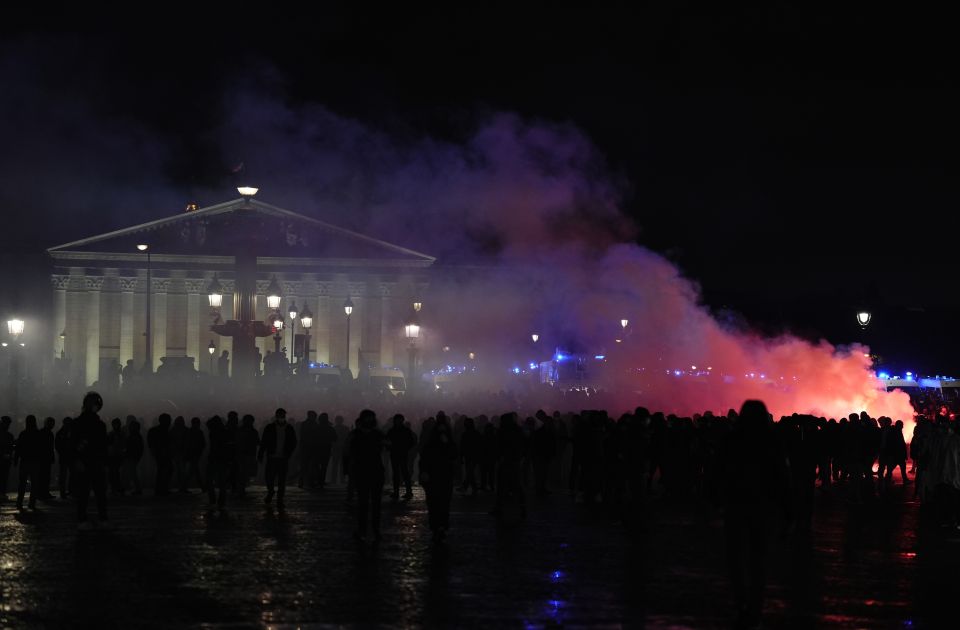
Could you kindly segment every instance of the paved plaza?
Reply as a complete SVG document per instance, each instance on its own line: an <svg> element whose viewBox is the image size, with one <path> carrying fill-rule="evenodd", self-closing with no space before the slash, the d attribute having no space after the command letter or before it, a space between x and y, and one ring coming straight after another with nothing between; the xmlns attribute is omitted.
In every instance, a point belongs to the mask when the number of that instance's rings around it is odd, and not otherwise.
<svg viewBox="0 0 960 630"><path fill-rule="evenodd" d="M379 546L355 544L350 535L355 524L342 487L315 492L290 489L284 514L265 508L260 487L250 497L233 500L225 517L207 511L205 495L128 497L111 500L111 531L77 532L71 500L46 502L35 512L18 513L9 501L0 510L0 626L7 628L84 627L109 628L302 628L335 626L428 627L730 627L730 594L724 571L722 522L714 511L651 497L638 527L626 527L615 514L575 503L565 492L530 501L529 519L517 529L499 529L490 515L491 496L454 496L451 533L445 545L432 545L421 489L409 503L384 497L384 537ZM831 498L818 495L812 535L785 532L771 552L765 627L938 628L955 597L952 583L960 544L920 513L911 491L898 486L889 497L863 505L849 503L839 492Z"/></svg>

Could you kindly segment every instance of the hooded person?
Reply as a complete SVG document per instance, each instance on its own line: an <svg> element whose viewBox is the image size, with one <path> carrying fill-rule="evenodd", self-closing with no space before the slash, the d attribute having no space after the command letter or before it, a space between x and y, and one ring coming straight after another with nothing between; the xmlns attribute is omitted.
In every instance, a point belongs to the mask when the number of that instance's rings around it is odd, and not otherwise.
<svg viewBox="0 0 960 630"><path fill-rule="evenodd" d="M92 529L86 513L91 489L95 494L100 526L109 526L107 515L106 476L107 454L107 431L105 423L101 420L98 414L103 405L102 397L96 392L88 392L83 400L81 414L74 420L71 433L72 449L74 456L73 482L77 503L78 528L82 530Z"/></svg>

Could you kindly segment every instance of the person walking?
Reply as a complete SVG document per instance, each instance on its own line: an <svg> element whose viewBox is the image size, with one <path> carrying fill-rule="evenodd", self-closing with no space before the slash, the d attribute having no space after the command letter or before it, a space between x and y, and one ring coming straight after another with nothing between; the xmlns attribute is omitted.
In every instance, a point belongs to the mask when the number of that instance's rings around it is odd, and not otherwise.
<svg viewBox="0 0 960 630"><path fill-rule="evenodd" d="M15 440L10 430L10 426L13 420L8 416L3 416L0 420L0 502L4 502L8 499L6 495L10 470L15 450Z"/></svg>
<svg viewBox="0 0 960 630"><path fill-rule="evenodd" d="M414 432L404 425L405 420L403 415L397 413L393 418L393 426L387 431L386 438L389 450L392 471L393 489L392 498L396 501L399 497L399 492L401 481L405 488L404 499L412 499L412 476L408 464L408 454L417 441Z"/></svg>
<svg viewBox="0 0 960 630"><path fill-rule="evenodd" d="M121 478L121 472L124 461L124 454L126 443L126 437L124 434L120 418L114 418L111 422L111 430L108 435L108 478L111 494L115 496L124 494L124 490Z"/></svg>
<svg viewBox="0 0 960 630"><path fill-rule="evenodd" d="M139 466L144 450L144 444L141 432L141 424L132 416L127 416L126 439L123 457L124 480L132 485L132 495L137 496L143 495L139 473Z"/></svg>
<svg viewBox="0 0 960 630"><path fill-rule="evenodd" d="M147 445L155 461L156 468L155 487L155 496L163 496L169 494L169 483L171 471L170 437L169 432L172 419L169 414L164 413L159 416L159 424L149 429L147 433Z"/></svg>
<svg viewBox="0 0 960 630"><path fill-rule="evenodd" d="M356 427L350 436L350 449L349 462L351 483L355 483L358 496L357 517L357 528L354 533L355 540L361 542L365 539L368 525L367 520L368 512L370 516L370 528L376 541L380 541L380 513L384 476L382 455L384 443L384 435L377 429L376 416L372 410L365 409L360 412Z"/></svg>
<svg viewBox="0 0 960 630"><path fill-rule="evenodd" d="M39 495L38 473L42 453L42 445L40 433L38 429L36 417L28 414L25 419L25 429L18 435L12 463L19 468L19 476L18 493L16 505L19 510L24 510L23 504L28 482L30 483L29 509L34 509Z"/></svg>
<svg viewBox="0 0 960 630"><path fill-rule="evenodd" d="M110 527L107 515L106 469L107 451L107 432L105 423L101 420L98 414L103 405L102 397L97 392L88 392L83 400L81 414L76 418L71 434L74 456L74 485L77 501L78 530L88 530L92 528L87 516L87 507L91 489L95 494L100 527Z"/></svg>
<svg viewBox="0 0 960 630"><path fill-rule="evenodd" d="M71 429L73 422L72 418L66 416L62 422L61 427L57 432L55 436L55 446L58 468L58 485L60 498L63 499L70 495L71 485L71 472L73 465L73 454L71 448Z"/></svg>
<svg viewBox="0 0 960 630"><path fill-rule="evenodd" d="M191 425L186 434L184 455L186 470L183 482L181 488L185 490L189 490L189 483L195 479L201 491L205 489L204 479L200 467L200 460L206 448L206 439L202 428L200 419L194 416L191 420Z"/></svg>
<svg viewBox="0 0 960 630"><path fill-rule="evenodd" d="M286 411L282 408L278 408L275 413L274 421L265 427L262 434L258 455L258 461L263 462L266 457L265 472L265 478L268 492L264 500L265 504L270 504L275 494L274 487L276 481L277 507L283 510L286 482L289 460L297 446L297 436L293 426L286 422Z"/></svg>
<svg viewBox="0 0 960 630"><path fill-rule="evenodd" d="M335 429L329 422L329 417L327 413L321 413L319 417L318 452L317 456L319 461L318 480L318 487L321 489L325 488L328 468L330 462L333 449L338 440L338 435Z"/></svg>
<svg viewBox="0 0 960 630"><path fill-rule="evenodd" d="M450 508L456 471L458 464L458 451L453 439L451 428L447 422L437 422L420 454L419 475L420 482L425 488L430 528L433 533L434 543L443 541L450 526Z"/></svg>
<svg viewBox="0 0 960 630"><path fill-rule="evenodd" d="M230 467L233 463L234 454L229 443L225 426L221 418L215 415L206 422L207 426L210 448L207 463L207 477L209 502L211 506L216 505L221 512L225 512L229 480ZM219 489L219 496L216 494Z"/></svg>

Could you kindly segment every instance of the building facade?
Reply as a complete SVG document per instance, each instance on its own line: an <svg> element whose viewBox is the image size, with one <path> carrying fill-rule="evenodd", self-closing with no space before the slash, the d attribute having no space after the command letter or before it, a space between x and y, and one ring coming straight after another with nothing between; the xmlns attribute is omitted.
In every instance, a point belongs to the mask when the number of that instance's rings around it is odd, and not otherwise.
<svg viewBox="0 0 960 630"><path fill-rule="evenodd" d="M272 315L265 298L274 277L283 291L280 312L285 320L281 345L291 352L295 335L305 332L286 315L291 304L309 308L314 315L309 337L309 360L349 367L356 376L361 367L390 366L403 363L404 324L412 314L412 305L426 290L432 257L244 196L235 200L54 247L47 251L53 260L53 356L67 358L72 378L87 384L111 376L131 358L139 369L152 353L152 370L159 368L166 357L191 357L196 370L203 372L218 370L207 351L212 341L215 357L232 348L232 340L211 331L214 322L232 320L236 252L256 252L256 318L265 321ZM215 312L208 303L208 288L215 276L223 288L222 307ZM256 344L264 356L276 346L273 337L258 337ZM353 303L347 348L347 317L342 306L348 297ZM146 332L148 300L150 304L150 335ZM146 351L149 338L153 353Z"/></svg>

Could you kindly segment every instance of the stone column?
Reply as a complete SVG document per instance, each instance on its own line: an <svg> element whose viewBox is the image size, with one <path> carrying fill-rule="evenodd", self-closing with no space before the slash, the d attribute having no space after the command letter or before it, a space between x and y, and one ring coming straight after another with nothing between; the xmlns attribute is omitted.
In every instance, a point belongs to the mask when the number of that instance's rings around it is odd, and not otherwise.
<svg viewBox="0 0 960 630"><path fill-rule="evenodd" d="M167 350L167 295L170 285L170 280L165 278L154 278L152 280L153 287L152 296L152 348L153 372L161 365L160 359L166 356Z"/></svg>
<svg viewBox="0 0 960 630"><path fill-rule="evenodd" d="M364 346L364 336L368 314L366 306L366 300L363 296L365 285L361 283L349 283L347 289L351 299L354 304L354 308L351 319L349 358L348 364L355 378L358 374L360 365L360 351ZM339 315L346 320L341 303Z"/></svg>
<svg viewBox="0 0 960 630"><path fill-rule="evenodd" d="M59 358L64 351L65 339L61 337L61 333L65 333L66 325L66 291L69 286L70 281L70 277L65 275L52 275L51 279L54 290L54 302L53 343L54 357Z"/></svg>
<svg viewBox="0 0 960 630"><path fill-rule="evenodd" d="M391 311L390 307L391 301L392 288L392 283L381 283L379 287L381 307L380 312L380 358L381 366L394 366L394 344L395 332L392 328Z"/></svg>
<svg viewBox="0 0 960 630"><path fill-rule="evenodd" d="M290 305L296 303L298 313L302 309L305 302L299 297L301 287L299 282L286 281L282 283L284 295L281 312L284 318L284 328L282 332L281 348L286 347L287 351L287 359L288 363L292 359L293 351L293 344L294 340L291 334L292 323L289 318L289 309ZM297 332L302 332L298 321L296 326ZM313 305L310 305L311 311L313 310Z"/></svg>
<svg viewBox="0 0 960 630"><path fill-rule="evenodd" d="M319 297L310 304L311 309L314 313L314 322L310 334L314 360L320 362L331 364L335 363L335 356L331 351L330 308L330 298L327 293L328 289L327 285L321 285Z"/></svg>
<svg viewBox="0 0 960 630"><path fill-rule="evenodd" d="M90 385L99 378L100 346L100 306L101 290L103 283L103 277L84 277L84 287L87 293L85 371L84 378L86 385Z"/></svg>
<svg viewBox="0 0 960 630"><path fill-rule="evenodd" d="M233 295L235 288L234 280L221 278L220 281L224 291L221 310L221 320L228 321L234 318L234 304ZM223 350L227 350L232 366L233 352L233 341L232 337L217 335L211 332L217 345L217 350L214 363L214 372L218 375L218 361Z"/></svg>
<svg viewBox="0 0 960 630"><path fill-rule="evenodd" d="M119 364L125 367L126 361L133 358L134 348L134 294L139 280L134 277L120 277L119 282L120 294L120 328L119 351Z"/></svg>
<svg viewBox="0 0 960 630"><path fill-rule="evenodd" d="M186 355L194 358L197 371L209 370L209 356L206 349L206 344L201 344L200 340L201 334L201 316L200 311L201 297L208 282L201 279L186 279L185 284L187 296L186 341Z"/></svg>

